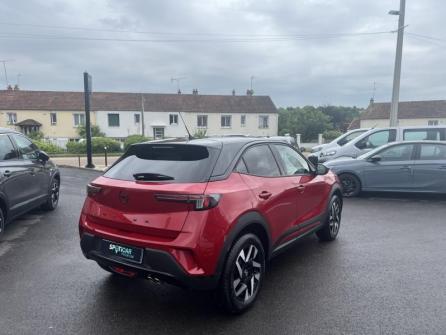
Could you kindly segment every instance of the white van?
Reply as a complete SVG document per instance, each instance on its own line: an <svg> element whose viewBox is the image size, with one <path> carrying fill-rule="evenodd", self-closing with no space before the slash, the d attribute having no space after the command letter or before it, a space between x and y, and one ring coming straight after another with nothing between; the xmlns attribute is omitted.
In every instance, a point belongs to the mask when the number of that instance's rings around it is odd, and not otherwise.
<svg viewBox="0 0 446 335"><path fill-rule="evenodd" d="M370 130L360 135L343 146L332 148L323 149L319 154L319 162L325 162L336 158L345 157L356 157L366 152L388 143L398 141L417 141L421 140L440 141L446 141L446 126L426 126L424 127L401 127L379 128L370 129Z"/></svg>
<svg viewBox="0 0 446 335"><path fill-rule="evenodd" d="M370 128L363 128L359 129L356 129L349 131L345 133L328 143L324 144L318 145L312 148L310 156L315 156L319 157L319 155L322 150L333 149L343 146L360 135L370 130Z"/></svg>

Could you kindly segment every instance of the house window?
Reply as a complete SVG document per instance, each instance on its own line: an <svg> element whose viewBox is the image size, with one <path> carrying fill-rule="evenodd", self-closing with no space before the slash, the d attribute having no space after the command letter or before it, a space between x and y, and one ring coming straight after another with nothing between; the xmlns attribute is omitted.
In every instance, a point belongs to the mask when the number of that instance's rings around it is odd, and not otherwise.
<svg viewBox="0 0 446 335"><path fill-rule="evenodd" d="M178 115L176 114L169 114L169 124L172 125L174 124L175 125L179 124L178 123Z"/></svg>
<svg viewBox="0 0 446 335"><path fill-rule="evenodd" d="M138 113L139 114L134 114L134 122L135 124L139 124L140 122L141 115Z"/></svg>
<svg viewBox="0 0 446 335"><path fill-rule="evenodd" d="M208 116L206 115L198 115L197 118L197 127L202 128L207 128L208 124Z"/></svg>
<svg viewBox="0 0 446 335"><path fill-rule="evenodd" d="M75 127L84 126L85 124L85 114L81 113L74 113L73 115L74 125Z"/></svg>
<svg viewBox="0 0 446 335"><path fill-rule="evenodd" d="M108 126L111 127L119 127L120 125L120 123L119 114L115 114L115 113L113 114L108 114Z"/></svg>
<svg viewBox="0 0 446 335"><path fill-rule="evenodd" d="M221 127L224 128L231 128L231 115L222 115L221 118Z"/></svg>
<svg viewBox="0 0 446 335"><path fill-rule="evenodd" d="M269 128L269 116L267 115L260 115L259 118L259 128L261 129L265 129Z"/></svg>
<svg viewBox="0 0 446 335"><path fill-rule="evenodd" d="M429 120L428 122L428 126L435 126L439 125L439 121L437 120Z"/></svg>
<svg viewBox="0 0 446 335"><path fill-rule="evenodd" d="M50 121L51 125L56 125L57 123L57 114L55 113L50 113Z"/></svg>
<svg viewBox="0 0 446 335"><path fill-rule="evenodd" d="M8 120L8 124L10 125L18 123L17 122L17 114L15 113L7 113Z"/></svg>
<svg viewBox="0 0 446 335"><path fill-rule="evenodd" d="M246 125L246 115L241 115L241 127L245 127Z"/></svg>
<svg viewBox="0 0 446 335"><path fill-rule="evenodd" d="M153 130L153 138L156 139L163 139L164 137L164 128L162 127L154 127Z"/></svg>

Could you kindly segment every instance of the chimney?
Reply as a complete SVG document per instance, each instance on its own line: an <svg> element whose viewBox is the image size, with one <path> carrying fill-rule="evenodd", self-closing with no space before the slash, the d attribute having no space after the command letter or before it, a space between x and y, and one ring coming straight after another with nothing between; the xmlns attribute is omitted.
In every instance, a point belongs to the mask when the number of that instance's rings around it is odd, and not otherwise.
<svg viewBox="0 0 446 335"><path fill-rule="evenodd" d="M236 94L236 92L234 88L232 91L232 96L235 96Z"/></svg>

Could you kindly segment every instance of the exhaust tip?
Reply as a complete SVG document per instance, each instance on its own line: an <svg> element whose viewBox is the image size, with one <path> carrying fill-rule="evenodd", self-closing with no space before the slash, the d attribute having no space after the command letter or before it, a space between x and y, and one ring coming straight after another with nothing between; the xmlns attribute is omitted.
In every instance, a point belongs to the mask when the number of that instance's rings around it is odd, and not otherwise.
<svg viewBox="0 0 446 335"><path fill-rule="evenodd" d="M157 277L149 274L146 278L152 282L159 285L160 284L162 284L162 281Z"/></svg>

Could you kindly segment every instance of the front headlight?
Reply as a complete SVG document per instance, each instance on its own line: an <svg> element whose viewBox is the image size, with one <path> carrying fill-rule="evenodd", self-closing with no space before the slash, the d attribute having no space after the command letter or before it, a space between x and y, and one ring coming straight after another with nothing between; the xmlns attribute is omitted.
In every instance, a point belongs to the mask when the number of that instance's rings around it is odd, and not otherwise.
<svg viewBox="0 0 446 335"><path fill-rule="evenodd" d="M332 151L323 152L319 155L322 157L332 156L336 154L336 150L332 150Z"/></svg>

